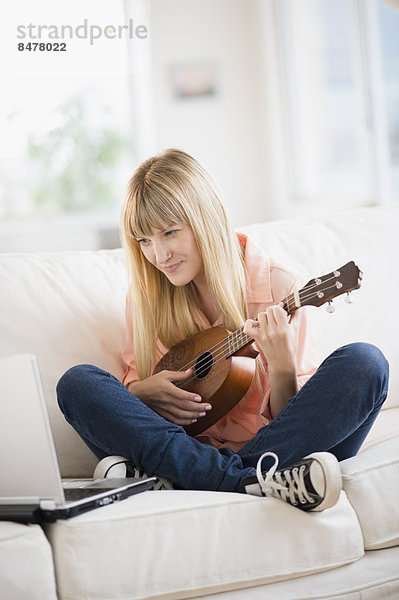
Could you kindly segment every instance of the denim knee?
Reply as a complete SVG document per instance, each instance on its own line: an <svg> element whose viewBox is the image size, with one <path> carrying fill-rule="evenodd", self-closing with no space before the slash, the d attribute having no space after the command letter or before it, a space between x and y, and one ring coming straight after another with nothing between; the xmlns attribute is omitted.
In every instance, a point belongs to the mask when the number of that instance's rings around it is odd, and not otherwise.
<svg viewBox="0 0 399 600"><path fill-rule="evenodd" d="M97 370L97 367L89 364L79 364L68 369L60 379L57 384L56 389L58 405L63 413L65 414L65 407L66 403L70 404L79 396L78 392L87 381L92 373Z"/></svg>
<svg viewBox="0 0 399 600"><path fill-rule="evenodd" d="M354 378L358 378L364 385L368 382L374 386L379 390L379 395L386 394L388 388L389 372L389 363L380 349L373 344L361 342L356 342L343 347L345 354L345 361L348 369Z"/></svg>

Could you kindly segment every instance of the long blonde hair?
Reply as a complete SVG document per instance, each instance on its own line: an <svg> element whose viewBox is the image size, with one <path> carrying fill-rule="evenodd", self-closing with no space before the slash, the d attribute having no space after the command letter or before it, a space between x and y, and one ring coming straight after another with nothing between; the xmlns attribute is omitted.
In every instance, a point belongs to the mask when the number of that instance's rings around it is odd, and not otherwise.
<svg viewBox="0 0 399 600"><path fill-rule="evenodd" d="M197 160L181 150L169 149L143 162L134 173L128 184L126 196L121 215L121 228L123 244L126 250L129 279L129 308L133 331L134 356L139 379L150 376L156 363L158 338L167 349L206 326L197 302L196 289L193 282L180 286L175 286L169 282L168 278L145 258L137 239L151 235L153 229L162 229L176 223L184 223L191 227L203 262L206 281L212 294L218 300L224 326L231 331L241 327L248 315L245 288L245 270L242 252L230 221L221 201L215 182Z"/></svg>

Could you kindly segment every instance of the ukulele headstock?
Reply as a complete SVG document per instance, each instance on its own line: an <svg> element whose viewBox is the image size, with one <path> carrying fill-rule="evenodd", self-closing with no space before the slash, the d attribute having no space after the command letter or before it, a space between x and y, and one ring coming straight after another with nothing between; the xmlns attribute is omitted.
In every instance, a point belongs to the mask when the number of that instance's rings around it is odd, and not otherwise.
<svg viewBox="0 0 399 600"><path fill-rule="evenodd" d="M318 307L338 296L356 289L360 288L363 274L352 260L338 269L326 275L311 279L298 293L301 306L312 305Z"/></svg>

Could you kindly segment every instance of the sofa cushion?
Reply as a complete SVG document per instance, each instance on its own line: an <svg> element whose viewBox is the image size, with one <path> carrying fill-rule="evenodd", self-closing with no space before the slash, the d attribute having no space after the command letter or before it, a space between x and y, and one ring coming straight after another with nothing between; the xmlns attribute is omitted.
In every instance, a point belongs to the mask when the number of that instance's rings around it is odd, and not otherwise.
<svg viewBox="0 0 399 600"><path fill-rule="evenodd" d="M2 521L0 525L0 597L9 600L55 600L57 598L51 547L39 525L24 525L12 522Z"/></svg>
<svg viewBox="0 0 399 600"><path fill-rule="evenodd" d="M343 476L344 488L349 500L357 515L363 534L365 550L372 550L399 545L399 436L390 439L369 448L355 456L340 463Z"/></svg>
<svg viewBox="0 0 399 600"><path fill-rule="evenodd" d="M393 407L383 410L381 410L377 417L377 418L362 445L359 452L361 452L386 440L390 439L399 435L399 407Z"/></svg>
<svg viewBox="0 0 399 600"><path fill-rule="evenodd" d="M364 557L360 560L338 568L307 576L286 580L229 593L227 597L223 592L206 596L206 600L399 600L399 578L398 574L399 556L399 546L392 548L366 552Z"/></svg>
<svg viewBox="0 0 399 600"><path fill-rule="evenodd" d="M183 598L281 580L326 570L357 560L364 555L361 531L355 515L344 493L335 507L320 513L306 513L279 500L230 493L187 491L148 491L114 505L102 508L70 520L48 525L47 532L54 552L59 598L71 600L82 598L110 599Z"/></svg>

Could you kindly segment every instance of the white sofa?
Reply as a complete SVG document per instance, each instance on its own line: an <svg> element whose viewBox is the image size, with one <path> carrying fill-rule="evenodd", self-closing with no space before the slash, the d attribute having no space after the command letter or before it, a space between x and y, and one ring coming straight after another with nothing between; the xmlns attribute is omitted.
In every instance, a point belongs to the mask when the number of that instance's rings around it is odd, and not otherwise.
<svg viewBox="0 0 399 600"><path fill-rule="evenodd" d="M45 600L179 598L191 598L207 595L214 600L333 598L337 600L399 598L399 323L398 314L399 280L396 262L399 256L399 205L358 210L316 218L308 218L254 225L242 228L272 256L308 278L328 272L353 259L364 272L362 288L352 294L355 304L349 305L340 298L334 301L337 311L331 316L322 308L311 308L321 358L340 345L353 341L368 341L380 346L391 364L390 396L358 456L341 463L344 488L337 506L321 513L305 513L275 499L265 499L230 493L182 491L151 491L67 521L61 521L46 527L0 522L0 597L9 600ZM122 250L111 251L0 255L0 356L29 352L37 355L63 476L91 476L97 460L63 419L56 404L55 384L64 371L74 364L90 362L121 376L123 369L120 354L124 340L124 307L126 280Z"/></svg>

